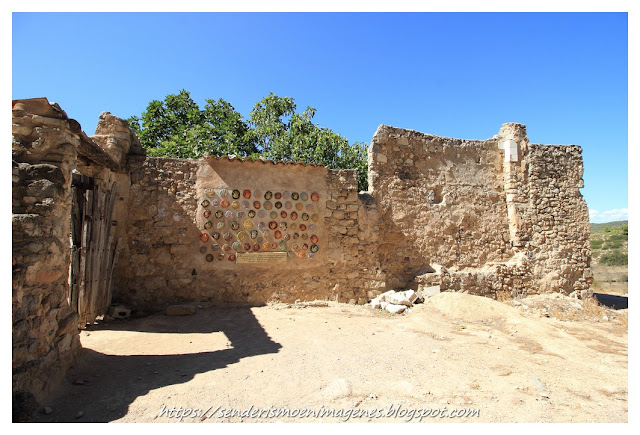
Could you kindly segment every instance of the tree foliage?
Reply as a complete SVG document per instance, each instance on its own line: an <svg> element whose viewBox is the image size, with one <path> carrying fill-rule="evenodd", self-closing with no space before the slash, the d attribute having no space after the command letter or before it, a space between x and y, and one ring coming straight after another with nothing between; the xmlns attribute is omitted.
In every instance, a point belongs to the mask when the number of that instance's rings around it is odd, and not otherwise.
<svg viewBox="0 0 640 435"><path fill-rule="evenodd" d="M140 117L134 116L127 120L137 134L149 155L184 158L198 158L206 154L219 156L232 154L242 157L259 158L320 164L333 169L357 169L359 190L367 190L367 145L361 142L349 143L348 139L327 128L321 127L312 122L317 110L308 106L302 113L296 112L296 105L292 97L280 97L272 93L256 103L247 121L225 100L207 100L204 109L200 109L184 89L176 95L168 95L164 101L152 100Z"/></svg>

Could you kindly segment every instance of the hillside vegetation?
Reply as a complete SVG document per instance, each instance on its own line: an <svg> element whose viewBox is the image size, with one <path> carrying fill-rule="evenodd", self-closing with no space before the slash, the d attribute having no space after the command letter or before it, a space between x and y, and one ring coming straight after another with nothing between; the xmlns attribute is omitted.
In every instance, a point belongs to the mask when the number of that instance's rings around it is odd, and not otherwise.
<svg viewBox="0 0 640 435"><path fill-rule="evenodd" d="M610 266L626 266L628 263L628 221L618 221L614 222L601 224L591 224L591 237L592 259L595 264L600 264Z"/></svg>

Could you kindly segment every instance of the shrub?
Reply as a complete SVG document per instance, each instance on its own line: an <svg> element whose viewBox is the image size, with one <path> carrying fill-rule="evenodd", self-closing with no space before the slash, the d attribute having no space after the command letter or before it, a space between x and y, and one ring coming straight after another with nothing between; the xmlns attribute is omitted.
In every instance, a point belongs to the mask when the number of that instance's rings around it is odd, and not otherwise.
<svg viewBox="0 0 640 435"><path fill-rule="evenodd" d="M619 251L615 250L610 252L605 253L600 256L600 263L610 266L619 266L628 265L628 255Z"/></svg>

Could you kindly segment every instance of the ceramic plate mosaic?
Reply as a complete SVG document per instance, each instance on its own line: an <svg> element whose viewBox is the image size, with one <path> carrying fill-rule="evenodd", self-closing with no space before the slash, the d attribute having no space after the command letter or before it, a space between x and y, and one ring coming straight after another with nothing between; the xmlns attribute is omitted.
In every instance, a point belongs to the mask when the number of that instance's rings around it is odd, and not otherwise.
<svg viewBox="0 0 640 435"><path fill-rule="evenodd" d="M234 201L231 203L231 207L234 209L238 209L240 207L240 203L238 201Z"/></svg>
<svg viewBox="0 0 640 435"><path fill-rule="evenodd" d="M279 214L275 211L271 211L269 215L271 219L277 219L278 215Z"/></svg>
<svg viewBox="0 0 640 435"><path fill-rule="evenodd" d="M217 257L219 261L220 261L224 260L225 256L223 253L218 254L218 257Z"/></svg>
<svg viewBox="0 0 640 435"><path fill-rule="evenodd" d="M205 195L210 198L212 198L214 194L214 193L213 189L209 188L206 188L204 191Z"/></svg>
<svg viewBox="0 0 640 435"><path fill-rule="evenodd" d="M263 205L264 209L269 210L271 210L273 207L272 203L269 201L265 201Z"/></svg>
<svg viewBox="0 0 640 435"><path fill-rule="evenodd" d="M221 207L226 208L228 208L230 204L230 202L229 201L225 199L220 202Z"/></svg>
<svg viewBox="0 0 640 435"><path fill-rule="evenodd" d="M308 194L306 192L302 192L300 195L300 198L301 200L306 202L309 198Z"/></svg>
<svg viewBox="0 0 640 435"><path fill-rule="evenodd" d="M232 237L232 236L230 232L226 232L223 234L223 238L225 241L229 241Z"/></svg>
<svg viewBox="0 0 640 435"><path fill-rule="evenodd" d="M220 238L220 233L218 232L213 232L211 235L212 239L217 240L221 239Z"/></svg>
<svg viewBox="0 0 640 435"><path fill-rule="evenodd" d="M211 215L211 210L206 209L205 211L204 209L203 215L205 218L209 218Z"/></svg>
<svg viewBox="0 0 640 435"><path fill-rule="evenodd" d="M272 192L270 191L266 191L264 194L264 199L266 200L270 200L273 196Z"/></svg>
<svg viewBox="0 0 640 435"><path fill-rule="evenodd" d="M229 210L228 209L225 213L225 218L230 219L232 219L234 215L233 211Z"/></svg>
<svg viewBox="0 0 640 435"><path fill-rule="evenodd" d="M282 202L278 201L277 200L274 205L276 209L278 209L282 208Z"/></svg>
<svg viewBox="0 0 640 435"><path fill-rule="evenodd" d="M238 251L239 250L241 246L239 242L238 243L237 241L232 243L232 246L231 246L234 251Z"/></svg>
<svg viewBox="0 0 640 435"><path fill-rule="evenodd" d="M204 232L200 234L200 239L201 241L206 243L209 239L209 234L205 232Z"/></svg>
<svg viewBox="0 0 640 435"><path fill-rule="evenodd" d="M296 210L301 211L304 209L304 205L301 203L297 203L295 206Z"/></svg>
<svg viewBox="0 0 640 435"><path fill-rule="evenodd" d="M242 242L243 241L247 238L247 236L246 232L242 231L241 231L237 233L237 239Z"/></svg>
<svg viewBox="0 0 640 435"><path fill-rule="evenodd" d="M287 217L287 212L285 211L281 211L280 215L282 219L286 219Z"/></svg>
<svg viewBox="0 0 640 435"><path fill-rule="evenodd" d="M257 215L256 214L255 210L250 210L247 214L249 218L253 218Z"/></svg>
<svg viewBox="0 0 640 435"><path fill-rule="evenodd" d="M313 192L311 195L311 200L315 202L317 202L318 201L320 197L318 193L317 192Z"/></svg>
<svg viewBox="0 0 640 435"><path fill-rule="evenodd" d="M221 189L219 192L219 196L222 198L226 198L228 195L228 191L225 189Z"/></svg>
<svg viewBox="0 0 640 435"><path fill-rule="evenodd" d="M317 235L316 236L315 234L310 237L310 241L314 244L317 244L319 239Z"/></svg>
<svg viewBox="0 0 640 435"><path fill-rule="evenodd" d="M242 200L242 207L246 209L250 208L250 204L248 200L244 200L243 202Z"/></svg>
<svg viewBox="0 0 640 435"><path fill-rule="evenodd" d="M234 190L233 190L231 195L233 199L239 199L240 197L240 191L236 189Z"/></svg>
<svg viewBox="0 0 640 435"><path fill-rule="evenodd" d="M219 229L224 229L225 227L225 222L223 221L219 221L216 226L218 230Z"/></svg>
<svg viewBox="0 0 640 435"><path fill-rule="evenodd" d="M292 194L291 192L291 199L295 201L297 201L299 198L299 194L297 192L293 192Z"/></svg>
<svg viewBox="0 0 640 435"><path fill-rule="evenodd" d="M285 209L290 210L293 206L293 205L290 201L286 201L284 205Z"/></svg>
<svg viewBox="0 0 640 435"><path fill-rule="evenodd" d="M218 210L215 212L215 216L217 219L221 219L224 215L224 214L222 210Z"/></svg>
<svg viewBox="0 0 640 435"><path fill-rule="evenodd" d="M277 192L274 194L274 198L277 200L282 198L282 194L281 192Z"/></svg>
<svg viewBox="0 0 640 435"><path fill-rule="evenodd" d="M260 209L261 207L261 203L258 201L254 201L253 203L253 207L256 209Z"/></svg>
<svg viewBox="0 0 640 435"><path fill-rule="evenodd" d="M204 229L208 229L212 227L213 223L210 221L206 221L204 225Z"/></svg>
<svg viewBox="0 0 640 435"><path fill-rule="evenodd" d="M244 190L242 195L243 195L244 198L249 199L251 198L251 191L249 190Z"/></svg>
<svg viewBox="0 0 640 435"><path fill-rule="evenodd" d="M239 219L243 219L245 215L246 214L242 211L238 211L236 214L236 217Z"/></svg>
<svg viewBox="0 0 640 435"><path fill-rule="evenodd" d="M299 226L299 230L303 232L306 231L307 227L305 224L300 224Z"/></svg>
<svg viewBox="0 0 640 435"><path fill-rule="evenodd" d="M251 230L249 234L251 239L256 239L258 235L258 231L256 230Z"/></svg>
<svg viewBox="0 0 640 435"><path fill-rule="evenodd" d="M210 201L206 199L201 202L201 206L206 208L207 207L210 205Z"/></svg>
<svg viewBox="0 0 640 435"><path fill-rule="evenodd" d="M314 253L318 252L319 248L318 245L314 244L312 244L310 248L310 250L313 254Z"/></svg>
<svg viewBox="0 0 640 435"><path fill-rule="evenodd" d="M298 216L298 213L294 211L290 213L290 218L293 220L297 220Z"/></svg>
<svg viewBox="0 0 640 435"><path fill-rule="evenodd" d="M258 213L258 217L261 218L265 218L267 215L266 211L262 210L261 209Z"/></svg>
<svg viewBox="0 0 640 435"><path fill-rule="evenodd" d="M234 254L229 254L228 259L230 261L235 261L236 259L236 255Z"/></svg>
<svg viewBox="0 0 640 435"><path fill-rule="evenodd" d="M207 252L207 250L206 246L201 246L199 250L201 254L202 253L203 254Z"/></svg>
<svg viewBox="0 0 640 435"><path fill-rule="evenodd" d="M251 219L247 219L243 221L243 227L247 230L249 230L253 227L253 223Z"/></svg>
<svg viewBox="0 0 640 435"><path fill-rule="evenodd" d="M230 226L233 231L238 230L240 226L239 226L238 222L234 221L232 221Z"/></svg>
<svg viewBox="0 0 640 435"><path fill-rule="evenodd" d="M207 254L206 257L206 261L211 262L214 260L214 256L211 254Z"/></svg>
<svg viewBox="0 0 640 435"><path fill-rule="evenodd" d="M290 193L288 191L284 191L282 194L282 198L285 199L285 200L290 198Z"/></svg>
<svg viewBox="0 0 640 435"><path fill-rule="evenodd" d="M220 250L220 248L219 244L212 244L211 247L212 251L216 251Z"/></svg>
<svg viewBox="0 0 640 435"><path fill-rule="evenodd" d="M253 195L255 199L260 199L262 195L262 192L259 190L255 190L257 191L254 191Z"/></svg>
<svg viewBox="0 0 640 435"><path fill-rule="evenodd" d="M212 201L211 199L211 203L212 207L218 207L219 205L219 201L217 199L213 199Z"/></svg>

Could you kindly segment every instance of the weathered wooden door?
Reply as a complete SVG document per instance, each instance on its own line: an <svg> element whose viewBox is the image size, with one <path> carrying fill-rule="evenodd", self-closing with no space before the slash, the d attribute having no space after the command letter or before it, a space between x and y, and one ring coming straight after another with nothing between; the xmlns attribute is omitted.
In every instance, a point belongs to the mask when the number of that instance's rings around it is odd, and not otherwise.
<svg viewBox="0 0 640 435"><path fill-rule="evenodd" d="M112 276L117 260L119 239L113 243L112 218L116 194L115 182L110 190L104 191L97 186L93 178L73 173L72 187L71 250L70 290L69 301L71 306L79 315L79 325L81 329L95 321L96 317L107 313L112 297L111 288Z"/></svg>

